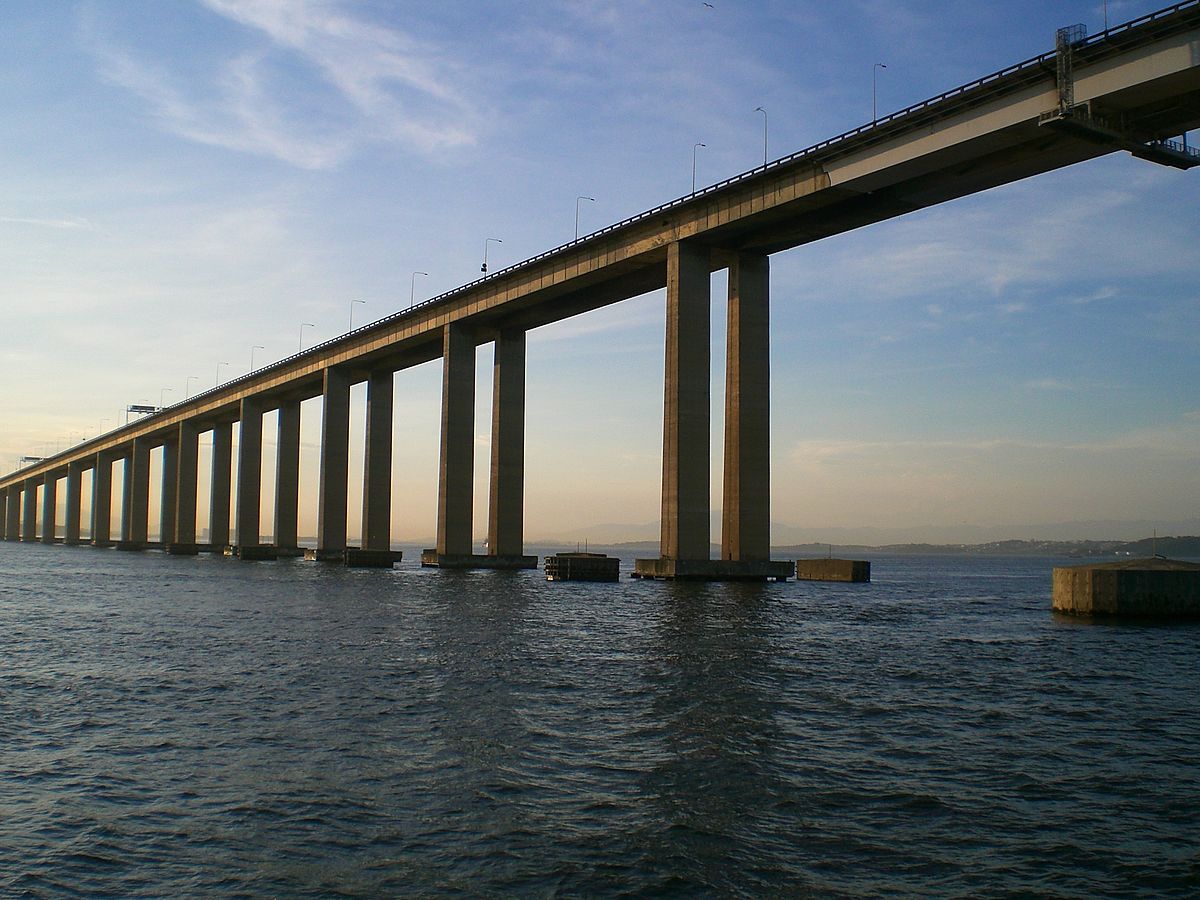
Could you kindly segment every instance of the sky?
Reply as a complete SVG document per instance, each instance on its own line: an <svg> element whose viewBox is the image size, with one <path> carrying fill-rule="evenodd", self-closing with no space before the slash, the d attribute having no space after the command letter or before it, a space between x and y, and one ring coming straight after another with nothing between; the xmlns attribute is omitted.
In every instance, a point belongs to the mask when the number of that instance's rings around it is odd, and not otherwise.
<svg viewBox="0 0 1200 900"><path fill-rule="evenodd" d="M0 470L12 471L22 455L45 455L114 426L128 403L168 404L279 358L477 278L485 247L492 272L553 247L584 234L690 192L694 159L698 187L761 164L764 135L775 159L889 113L1053 48L1055 28L1083 22L1091 32L1158 9L1160 2L1012 2L640 0L408 3L395 0L6 0L0 31ZM1200 528L1200 169L1182 173L1116 154L772 256L772 515L774 541L1139 537ZM527 367L526 539L635 539L657 536L662 454L663 293L657 292L530 332ZM440 362L397 373L392 537L420 540L435 533ZM719 509L724 351L724 276L713 275L713 509ZM485 532L491 347L479 348L475 532ZM318 405L305 404L301 531L315 518ZM361 430L361 386L353 419Z"/></svg>

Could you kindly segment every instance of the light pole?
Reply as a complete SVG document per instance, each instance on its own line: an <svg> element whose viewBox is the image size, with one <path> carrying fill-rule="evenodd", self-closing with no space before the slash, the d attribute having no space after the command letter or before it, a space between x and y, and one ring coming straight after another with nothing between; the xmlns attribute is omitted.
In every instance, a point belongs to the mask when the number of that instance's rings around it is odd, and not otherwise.
<svg viewBox="0 0 1200 900"><path fill-rule="evenodd" d="M353 331L353 322L354 304L366 304L365 300L358 299L358 300L350 300L349 319L349 330Z"/></svg>
<svg viewBox="0 0 1200 900"><path fill-rule="evenodd" d="M187 378L185 381L185 399L190 398L190 385L191 381L195 380L199 381L197 376L187 376Z"/></svg>
<svg viewBox="0 0 1200 900"><path fill-rule="evenodd" d="M311 323L303 322L300 324L299 337L299 352L303 352L303 329L306 327L316 327Z"/></svg>
<svg viewBox="0 0 1200 900"><path fill-rule="evenodd" d="M216 373L215 386L218 386L220 383L220 371L222 366L227 366L230 364L227 362L218 362L216 369Z"/></svg>
<svg viewBox="0 0 1200 900"><path fill-rule="evenodd" d="M706 147L706 144L700 142L694 143L693 152L692 179L692 192L694 195L696 188L697 152L698 148Z"/></svg>
<svg viewBox="0 0 1200 900"><path fill-rule="evenodd" d="M420 275L428 277L429 273L421 271L413 271L410 280L410 309L415 305L415 276Z"/></svg>
<svg viewBox="0 0 1200 900"><path fill-rule="evenodd" d="M886 65L877 61L873 66L872 73L872 123L877 122L877 75L879 68L887 69Z"/></svg>
<svg viewBox="0 0 1200 900"><path fill-rule="evenodd" d="M165 408L165 393L169 392L173 392L173 388L165 387L160 390L160 397L159 410Z"/></svg>
<svg viewBox="0 0 1200 900"><path fill-rule="evenodd" d="M768 161L768 144L767 121L767 111L762 106L758 106L754 110L762 113L764 117L763 131L764 160L763 164L766 165Z"/></svg>
<svg viewBox="0 0 1200 900"><path fill-rule="evenodd" d="M260 349L265 349L265 347L261 345L252 345L250 352L250 364L249 371L252 372L255 370L254 361L255 350Z"/></svg>
<svg viewBox="0 0 1200 900"><path fill-rule="evenodd" d="M575 211L575 239L578 240L579 236L579 224L580 202L585 200L595 202L595 198L584 196L579 196L576 198Z"/></svg>
<svg viewBox="0 0 1200 900"><path fill-rule="evenodd" d="M488 270L488 264L487 260L488 256L488 246L489 242L503 243L502 239L490 238L486 238L485 242L484 259L481 268L481 272L486 274Z"/></svg>
<svg viewBox="0 0 1200 900"><path fill-rule="evenodd" d="M100 435L106 432L104 427L106 422L112 420L108 417L104 417L100 419L99 430Z"/></svg>

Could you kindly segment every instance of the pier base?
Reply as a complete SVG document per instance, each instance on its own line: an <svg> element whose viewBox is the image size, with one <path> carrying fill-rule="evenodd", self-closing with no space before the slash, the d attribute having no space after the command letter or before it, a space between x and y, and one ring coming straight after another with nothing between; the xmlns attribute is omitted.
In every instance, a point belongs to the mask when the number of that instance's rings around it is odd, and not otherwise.
<svg viewBox="0 0 1200 900"><path fill-rule="evenodd" d="M274 561L278 558L277 548L273 545L259 544L241 545L230 548L237 557L244 561Z"/></svg>
<svg viewBox="0 0 1200 900"><path fill-rule="evenodd" d="M791 561L759 560L746 561L724 560L683 560L664 557L648 559L636 559L632 577L643 579L657 579L707 581L785 581L795 573L794 565Z"/></svg>
<svg viewBox="0 0 1200 900"><path fill-rule="evenodd" d="M871 582L870 561L827 558L803 559L796 561L796 580L861 583Z"/></svg>
<svg viewBox="0 0 1200 900"><path fill-rule="evenodd" d="M1157 558L1103 564L1053 568L1052 576L1052 607L1054 612L1083 616L1193 620L1200 619L1200 564Z"/></svg>
<svg viewBox="0 0 1200 900"><path fill-rule="evenodd" d="M200 545L193 543L168 543L165 547L167 553L173 555L181 555L192 556L197 555L200 551Z"/></svg>
<svg viewBox="0 0 1200 900"><path fill-rule="evenodd" d="M400 551L347 548L342 556L345 567L362 568L391 568L397 563L401 561L403 555Z"/></svg>
<svg viewBox="0 0 1200 900"><path fill-rule="evenodd" d="M619 580L620 559L597 553L575 552L565 552L545 557L544 569L548 581L570 581L615 582Z"/></svg>
<svg viewBox="0 0 1200 900"><path fill-rule="evenodd" d="M113 546L119 551L141 551L147 548L146 543L141 541L125 540L117 540Z"/></svg>
<svg viewBox="0 0 1200 900"><path fill-rule="evenodd" d="M497 556L478 554L439 554L436 549L426 549L421 552L421 567L433 567L449 569L485 569L508 570L537 569L539 557L523 555Z"/></svg>

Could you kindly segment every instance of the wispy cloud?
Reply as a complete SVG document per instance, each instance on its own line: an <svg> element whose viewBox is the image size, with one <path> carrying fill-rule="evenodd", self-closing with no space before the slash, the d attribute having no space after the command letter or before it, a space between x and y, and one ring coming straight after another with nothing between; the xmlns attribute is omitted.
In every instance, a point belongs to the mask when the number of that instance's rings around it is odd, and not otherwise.
<svg viewBox="0 0 1200 900"><path fill-rule="evenodd" d="M53 219L0 216L0 223L16 225L23 225L36 227L67 230L84 229L90 229L94 227L90 221L84 218L72 217Z"/></svg>
<svg viewBox="0 0 1200 900"><path fill-rule="evenodd" d="M482 118L457 85L461 74L441 50L394 28L366 21L332 3L315 0L202 0L209 10L248 31L251 47L227 52L215 61L206 77L184 76L167 62L146 60L92 23L88 40L106 78L145 100L167 130L191 141L273 158L307 170L335 167L360 148L375 141L392 143L426 154L475 142Z"/></svg>

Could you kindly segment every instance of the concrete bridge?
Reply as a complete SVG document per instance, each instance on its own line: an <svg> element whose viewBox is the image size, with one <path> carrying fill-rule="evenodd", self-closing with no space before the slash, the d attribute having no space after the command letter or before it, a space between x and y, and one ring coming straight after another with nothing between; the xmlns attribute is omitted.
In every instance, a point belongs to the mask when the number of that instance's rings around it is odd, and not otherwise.
<svg viewBox="0 0 1200 900"><path fill-rule="evenodd" d="M614 225L271 365L0 478L0 537L11 540L54 542L59 491L65 491L65 542L80 543L82 476L92 471L91 544L135 549L147 546L151 452L161 448L161 531L167 551L186 554L227 545L232 512L242 556L296 552L300 402L317 396L323 399L317 553L339 559L346 553L350 390L356 382L368 385L361 549L385 553L390 547L393 373L441 357L443 372L437 546L425 561L440 566L529 567L537 561L522 554L526 331L666 286L666 331L661 556L636 564L643 576L714 578L779 578L790 566L769 561L769 256L777 252L968 194L1117 151L1183 169L1200 165L1200 155L1173 137L1200 126L1200 0L1190 0L1089 38L1068 28L1059 32L1056 49L853 131ZM723 517L720 560L709 559L709 352L710 272L729 271ZM472 554L475 348L495 342L488 553ZM260 545L260 521L263 415L278 409L274 545ZM207 431L212 441L209 548L196 543L198 438ZM112 472L115 463L124 464L121 534L111 534ZM236 503L230 510L233 422L240 422Z"/></svg>

